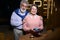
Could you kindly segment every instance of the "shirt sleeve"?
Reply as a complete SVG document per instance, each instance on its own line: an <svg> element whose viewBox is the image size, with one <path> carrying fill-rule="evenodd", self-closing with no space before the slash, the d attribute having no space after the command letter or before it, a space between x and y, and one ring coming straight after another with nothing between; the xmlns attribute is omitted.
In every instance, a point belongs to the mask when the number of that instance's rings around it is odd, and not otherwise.
<svg viewBox="0 0 60 40"><path fill-rule="evenodd" d="M21 19L14 11L11 16L11 18L10 22L12 26L20 26L22 23Z"/></svg>

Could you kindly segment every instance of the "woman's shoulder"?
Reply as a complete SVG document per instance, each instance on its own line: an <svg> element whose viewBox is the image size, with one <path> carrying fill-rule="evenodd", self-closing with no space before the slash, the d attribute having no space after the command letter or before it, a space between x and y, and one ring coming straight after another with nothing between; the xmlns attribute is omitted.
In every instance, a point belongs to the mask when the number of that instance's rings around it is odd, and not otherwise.
<svg viewBox="0 0 60 40"><path fill-rule="evenodd" d="M39 19L43 20L43 17L38 15L37 15Z"/></svg>
<svg viewBox="0 0 60 40"><path fill-rule="evenodd" d="M26 19L31 15L27 14L25 18Z"/></svg>

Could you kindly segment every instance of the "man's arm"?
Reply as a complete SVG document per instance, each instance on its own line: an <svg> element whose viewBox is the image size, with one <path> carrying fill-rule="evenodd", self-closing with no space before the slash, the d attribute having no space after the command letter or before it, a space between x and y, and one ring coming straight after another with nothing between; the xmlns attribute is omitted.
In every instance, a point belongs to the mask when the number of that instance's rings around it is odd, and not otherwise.
<svg viewBox="0 0 60 40"><path fill-rule="evenodd" d="M22 23L21 18L14 12L13 11L10 22L12 26L20 26Z"/></svg>

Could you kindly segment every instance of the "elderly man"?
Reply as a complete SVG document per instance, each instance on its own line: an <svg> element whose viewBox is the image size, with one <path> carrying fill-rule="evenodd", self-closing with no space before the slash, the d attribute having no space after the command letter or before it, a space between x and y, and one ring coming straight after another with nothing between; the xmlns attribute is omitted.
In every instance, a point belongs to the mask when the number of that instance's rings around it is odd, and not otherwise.
<svg viewBox="0 0 60 40"><path fill-rule="evenodd" d="M19 40L19 38L22 34L23 35L22 22L25 17L28 13L28 11L26 11L26 10L28 6L28 2L24 0L22 0L20 3L20 8L19 8L14 11L13 11L10 22L11 22L11 24L14 28L14 33L15 39L13 40Z"/></svg>

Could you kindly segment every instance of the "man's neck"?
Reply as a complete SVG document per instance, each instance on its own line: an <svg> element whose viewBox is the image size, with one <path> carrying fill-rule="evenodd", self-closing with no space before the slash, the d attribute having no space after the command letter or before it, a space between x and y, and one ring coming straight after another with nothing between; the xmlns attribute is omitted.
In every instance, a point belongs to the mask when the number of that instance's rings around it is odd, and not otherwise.
<svg viewBox="0 0 60 40"><path fill-rule="evenodd" d="M20 10L21 13L25 13L23 12Z"/></svg>

